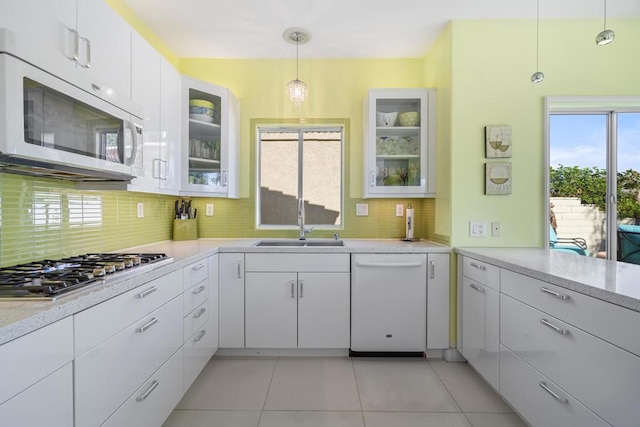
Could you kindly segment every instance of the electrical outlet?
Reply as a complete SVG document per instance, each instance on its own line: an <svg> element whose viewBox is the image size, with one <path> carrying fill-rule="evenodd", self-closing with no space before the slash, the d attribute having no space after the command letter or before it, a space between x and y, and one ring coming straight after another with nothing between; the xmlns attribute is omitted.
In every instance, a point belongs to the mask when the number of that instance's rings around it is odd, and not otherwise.
<svg viewBox="0 0 640 427"><path fill-rule="evenodd" d="M361 204L357 203L356 206L356 216L368 216L368 204Z"/></svg>
<svg viewBox="0 0 640 427"><path fill-rule="evenodd" d="M473 238L480 238L487 237L487 223L483 221L469 221L469 236Z"/></svg>
<svg viewBox="0 0 640 427"><path fill-rule="evenodd" d="M501 229L500 222L498 221L494 221L491 223L491 227L492 237L500 237L501 235Z"/></svg>
<svg viewBox="0 0 640 427"><path fill-rule="evenodd" d="M211 204L206 204L206 216L213 216L214 214L214 204L210 203Z"/></svg>
<svg viewBox="0 0 640 427"><path fill-rule="evenodd" d="M144 216L144 203L140 202L138 202L137 205L137 218L143 218Z"/></svg>
<svg viewBox="0 0 640 427"><path fill-rule="evenodd" d="M400 217L404 216L404 206L401 204L396 204L396 217Z"/></svg>

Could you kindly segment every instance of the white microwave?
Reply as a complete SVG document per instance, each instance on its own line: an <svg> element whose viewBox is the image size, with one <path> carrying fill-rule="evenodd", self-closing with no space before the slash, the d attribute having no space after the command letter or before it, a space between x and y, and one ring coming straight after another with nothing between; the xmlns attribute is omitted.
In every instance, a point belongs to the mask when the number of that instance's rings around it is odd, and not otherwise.
<svg viewBox="0 0 640 427"><path fill-rule="evenodd" d="M143 141L142 112L131 112L83 90L8 53L0 53L0 171L50 176L81 181L129 181L143 172ZM35 170L42 173L30 173L26 170Z"/></svg>

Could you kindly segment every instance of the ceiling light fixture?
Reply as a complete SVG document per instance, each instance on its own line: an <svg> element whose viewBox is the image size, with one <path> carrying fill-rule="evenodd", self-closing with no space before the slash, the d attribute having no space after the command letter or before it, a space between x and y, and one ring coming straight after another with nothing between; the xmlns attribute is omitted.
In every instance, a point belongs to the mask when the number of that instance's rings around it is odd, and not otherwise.
<svg viewBox="0 0 640 427"><path fill-rule="evenodd" d="M308 93L308 89L306 84L298 78L299 64L299 44L304 44L310 39L309 32L299 28L293 28L284 31L283 35L286 41L296 44L296 79L288 82L286 86L288 96L296 107L301 107L301 105Z"/></svg>
<svg viewBox="0 0 640 427"><path fill-rule="evenodd" d="M537 0L537 10L536 33L536 72L532 74L531 79L531 83L541 83L544 79L544 74L539 71L539 38L540 16L540 0Z"/></svg>
<svg viewBox="0 0 640 427"><path fill-rule="evenodd" d="M607 11L607 4L606 0L604 0L604 23L603 30L596 37L596 44L599 46L603 46L609 44L614 41L615 37L615 33L611 30L607 29L606 21Z"/></svg>

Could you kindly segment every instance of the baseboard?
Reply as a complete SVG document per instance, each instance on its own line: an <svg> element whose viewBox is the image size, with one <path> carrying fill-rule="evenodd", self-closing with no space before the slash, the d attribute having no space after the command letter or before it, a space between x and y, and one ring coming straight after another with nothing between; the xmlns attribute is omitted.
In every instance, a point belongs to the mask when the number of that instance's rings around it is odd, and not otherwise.
<svg viewBox="0 0 640 427"><path fill-rule="evenodd" d="M461 363L466 362L466 360L462 354L456 349L455 348L452 348L444 350L443 359L447 361L448 362Z"/></svg>
<svg viewBox="0 0 640 427"><path fill-rule="evenodd" d="M400 352L378 351L355 351L349 350L349 356L352 357L420 357L420 358L424 357L424 352Z"/></svg>
<svg viewBox="0 0 640 427"><path fill-rule="evenodd" d="M276 349L234 348L224 348L218 350L213 357L298 357L345 357L349 356L349 349Z"/></svg>

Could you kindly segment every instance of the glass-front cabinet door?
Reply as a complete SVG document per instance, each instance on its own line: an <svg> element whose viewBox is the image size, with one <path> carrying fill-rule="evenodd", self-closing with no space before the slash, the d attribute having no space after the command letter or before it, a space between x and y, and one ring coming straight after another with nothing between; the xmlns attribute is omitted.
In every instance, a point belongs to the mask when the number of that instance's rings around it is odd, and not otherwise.
<svg viewBox="0 0 640 427"><path fill-rule="evenodd" d="M370 89L364 104L364 184L363 197L435 197L435 89L417 88L419 89Z"/></svg>
<svg viewBox="0 0 640 427"><path fill-rule="evenodd" d="M238 170L239 114L239 104L236 98L228 89L204 82L186 78L183 82L183 114L184 118L183 135L183 179L181 189L182 195L205 195L238 198Z"/></svg>

